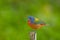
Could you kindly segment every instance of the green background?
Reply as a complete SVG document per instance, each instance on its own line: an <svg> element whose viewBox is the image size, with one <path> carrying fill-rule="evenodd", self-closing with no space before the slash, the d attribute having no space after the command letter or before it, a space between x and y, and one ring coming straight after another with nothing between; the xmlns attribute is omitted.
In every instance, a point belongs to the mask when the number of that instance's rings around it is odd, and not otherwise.
<svg viewBox="0 0 60 40"><path fill-rule="evenodd" d="M60 0L0 0L0 40L30 40L29 37L29 32L33 30L28 26L27 21L27 17L30 16L38 17L38 18L43 20L48 24L50 25L46 26L45 26L37 30L36 29L37 35L37 40L60 40Z"/></svg>

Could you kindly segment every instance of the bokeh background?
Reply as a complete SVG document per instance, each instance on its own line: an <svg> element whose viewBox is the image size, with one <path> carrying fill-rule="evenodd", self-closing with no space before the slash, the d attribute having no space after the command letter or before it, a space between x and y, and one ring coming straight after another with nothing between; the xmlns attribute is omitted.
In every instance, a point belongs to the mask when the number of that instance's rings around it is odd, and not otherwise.
<svg viewBox="0 0 60 40"><path fill-rule="evenodd" d="M26 17L31 16L38 17L38 18L43 20L48 24L50 25L46 26L45 26L37 30L36 29L37 35L37 40L60 40L60 0L0 0L0 40L30 40L29 36L29 32L33 30L27 25L27 20L28 18Z"/></svg>

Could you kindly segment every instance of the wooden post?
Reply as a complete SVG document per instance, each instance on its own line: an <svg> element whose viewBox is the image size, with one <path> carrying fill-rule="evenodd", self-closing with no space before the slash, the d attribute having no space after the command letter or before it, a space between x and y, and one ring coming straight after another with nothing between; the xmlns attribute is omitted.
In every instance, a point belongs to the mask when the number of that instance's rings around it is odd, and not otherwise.
<svg viewBox="0 0 60 40"><path fill-rule="evenodd" d="M34 32L30 32L30 40L37 40L37 33L33 31Z"/></svg>

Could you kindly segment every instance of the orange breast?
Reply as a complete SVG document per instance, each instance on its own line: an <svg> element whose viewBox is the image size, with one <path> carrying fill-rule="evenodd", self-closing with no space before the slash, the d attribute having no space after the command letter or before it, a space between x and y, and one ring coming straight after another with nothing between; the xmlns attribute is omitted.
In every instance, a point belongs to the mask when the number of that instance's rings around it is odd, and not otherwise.
<svg viewBox="0 0 60 40"><path fill-rule="evenodd" d="M38 29L42 27L44 25L38 24L33 24L29 21L28 20L28 25L33 29Z"/></svg>

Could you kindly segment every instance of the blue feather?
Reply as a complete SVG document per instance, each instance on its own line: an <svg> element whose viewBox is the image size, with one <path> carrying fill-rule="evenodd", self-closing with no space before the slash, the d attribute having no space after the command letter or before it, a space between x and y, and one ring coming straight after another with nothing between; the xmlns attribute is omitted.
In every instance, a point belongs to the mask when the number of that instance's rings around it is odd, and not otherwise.
<svg viewBox="0 0 60 40"><path fill-rule="evenodd" d="M32 24L33 23L34 23L35 18L32 16L30 16L28 17Z"/></svg>

